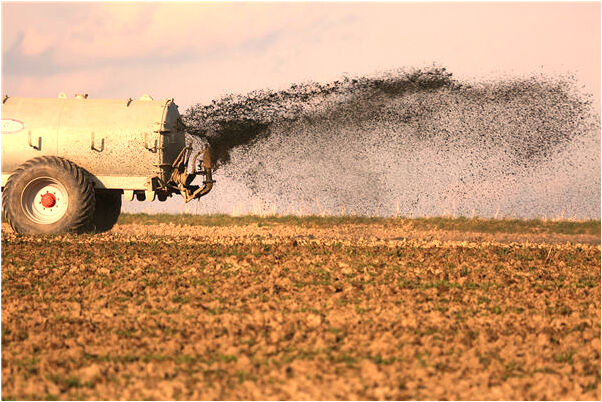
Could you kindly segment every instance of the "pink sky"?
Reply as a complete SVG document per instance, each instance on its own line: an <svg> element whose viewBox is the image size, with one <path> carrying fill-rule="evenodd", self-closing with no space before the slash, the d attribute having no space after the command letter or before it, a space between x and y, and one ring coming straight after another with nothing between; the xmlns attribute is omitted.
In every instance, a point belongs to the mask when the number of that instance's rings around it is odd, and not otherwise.
<svg viewBox="0 0 602 402"><path fill-rule="evenodd" d="M205 102L229 92L241 93L267 87L275 89L304 80L324 81L340 78L343 74L360 75L398 68L429 65L435 62L462 79L477 79L540 74L574 74L586 91L593 94L596 105L600 105L600 3L23 3L2 3L2 92L15 96L56 96L58 92L75 93L86 92L95 98L129 98L148 93L156 98L173 97L182 109L196 102Z"/></svg>

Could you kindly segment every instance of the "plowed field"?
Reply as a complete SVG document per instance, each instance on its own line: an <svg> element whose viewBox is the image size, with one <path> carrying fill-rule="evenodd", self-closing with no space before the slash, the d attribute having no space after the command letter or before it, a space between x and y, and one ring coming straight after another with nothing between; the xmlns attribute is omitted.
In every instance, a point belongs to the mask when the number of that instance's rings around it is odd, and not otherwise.
<svg viewBox="0 0 602 402"><path fill-rule="evenodd" d="M163 223L161 219L125 216L112 232L98 235L19 236L2 224L2 400L23 399L600 399L600 222L546 224L542 222L460 221L308 219L177 219L178 225Z"/></svg>

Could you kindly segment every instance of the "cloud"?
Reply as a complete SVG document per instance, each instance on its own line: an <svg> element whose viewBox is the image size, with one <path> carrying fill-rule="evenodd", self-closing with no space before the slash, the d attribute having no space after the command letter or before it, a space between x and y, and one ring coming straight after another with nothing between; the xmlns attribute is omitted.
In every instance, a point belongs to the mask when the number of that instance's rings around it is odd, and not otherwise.
<svg viewBox="0 0 602 402"><path fill-rule="evenodd" d="M590 91L600 94L600 4L518 4L356 3L348 4L326 3L108 3L3 3L3 89L11 93L30 96L53 96L66 87L87 88L91 96L123 97L150 91L190 102L213 97L229 91L240 92L266 86L277 88L292 82L307 79L326 80L340 77L343 73L360 74L386 69L439 62L459 76L480 76L493 72L527 73L539 70L541 65L549 72L579 71Z"/></svg>
<svg viewBox="0 0 602 402"><path fill-rule="evenodd" d="M279 15L276 19L266 16L264 8L248 7L237 3L211 4L178 3L174 4L117 3L93 4L74 4L72 9L60 4L54 6L63 8L64 13L61 18L47 19L44 10L50 5L45 4L39 8L30 5L12 4L4 9L5 21L12 25L8 30L17 30L16 36L8 46L12 48L16 42L18 47L12 51L29 57L50 51L54 65L77 66L105 60L118 61L153 56L159 59L169 57L183 51L204 53L215 48L254 47L258 50L263 50L277 39L277 32L282 31L296 15L289 11ZM24 20L25 14L29 23L25 25L11 24L6 14L12 15L10 20Z"/></svg>

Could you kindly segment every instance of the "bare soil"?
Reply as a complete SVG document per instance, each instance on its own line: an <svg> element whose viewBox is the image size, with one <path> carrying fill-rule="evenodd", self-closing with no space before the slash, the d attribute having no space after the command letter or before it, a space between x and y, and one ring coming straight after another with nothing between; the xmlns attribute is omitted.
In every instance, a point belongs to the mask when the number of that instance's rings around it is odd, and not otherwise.
<svg viewBox="0 0 602 402"><path fill-rule="evenodd" d="M112 232L98 235L19 236L2 224L2 399L336 399L457 399L482 400L600 399L600 234L586 230L574 234L540 230L510 232L428 229L391 221L307 225L259 220L233 226L120 223Z"/></svg>

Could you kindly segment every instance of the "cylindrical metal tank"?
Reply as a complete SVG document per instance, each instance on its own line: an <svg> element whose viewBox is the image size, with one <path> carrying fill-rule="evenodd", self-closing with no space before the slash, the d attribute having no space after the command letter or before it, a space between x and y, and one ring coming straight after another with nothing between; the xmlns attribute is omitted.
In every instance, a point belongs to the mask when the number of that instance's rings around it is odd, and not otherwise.
<svg viewBox="0 0 602 402"><path fill-rule="evenodd" d="M171 165L185 145L185 137L178 110L172 99L156 101L145 95L141 99L96 100L81 96L67 99L64 95L57 98L20 98L4 97L2 104L2 186L13 171L21 164L37 156L52 155L67 159L93 174L96 187L114 189L153 190L153 179L167 180L171 172Z"/></svg>

